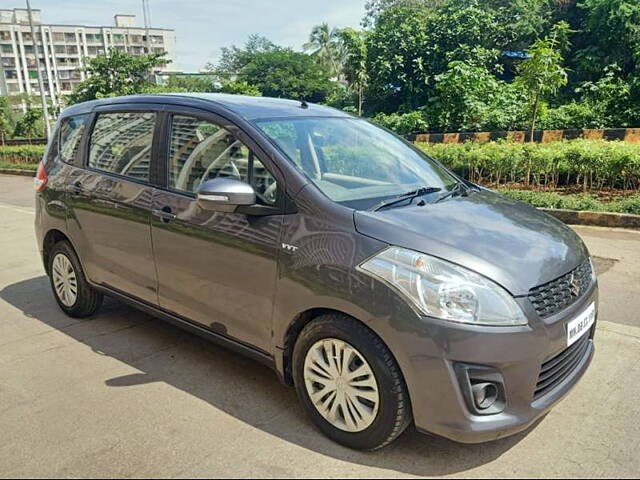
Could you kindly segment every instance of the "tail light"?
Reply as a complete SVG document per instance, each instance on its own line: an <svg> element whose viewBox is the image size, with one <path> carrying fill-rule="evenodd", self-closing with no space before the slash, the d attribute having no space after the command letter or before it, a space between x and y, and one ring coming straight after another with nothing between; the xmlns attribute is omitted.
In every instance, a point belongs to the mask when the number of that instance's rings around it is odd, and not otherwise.
<svg viewBox="0 0 640 480"><path fill-rule="evenodd" d="M44 166L43 162L40 162L34 179L35 189L36 192L40 192L43 191L48 181L48 176Z"/></svg>

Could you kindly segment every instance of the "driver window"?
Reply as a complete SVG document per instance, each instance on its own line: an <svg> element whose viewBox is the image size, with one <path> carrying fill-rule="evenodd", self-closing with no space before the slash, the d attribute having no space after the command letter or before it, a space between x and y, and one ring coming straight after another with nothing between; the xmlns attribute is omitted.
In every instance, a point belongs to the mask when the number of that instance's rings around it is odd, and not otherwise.
<svg viewBox="0 0 640 480"><path fill-rule="evenodd" d="M207 180L219 177L233 178L250 184L254 187L258 199L267 204L275 204L277 186L274 178L252 152L230 132L212 123L191 116L173 115L171 125L171 134L169 154L169 188L190 193L196 193L201 183Z"/></svg>

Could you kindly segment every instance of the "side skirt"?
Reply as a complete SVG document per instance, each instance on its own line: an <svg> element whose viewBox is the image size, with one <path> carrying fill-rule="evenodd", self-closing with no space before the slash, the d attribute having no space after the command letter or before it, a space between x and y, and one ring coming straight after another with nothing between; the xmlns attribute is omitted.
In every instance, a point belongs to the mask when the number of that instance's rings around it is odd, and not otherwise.
<svg viewBox="0 0 640 480"><path fill-rule="evenodd" d="M155 316L175 326L213 342L223 347L246 356L274 370L276 366L273 357L267 353L228 337L219 334L188 320L131 297L123 292L101 285L97 285L93 284L93 287L105 294L113 297L138 309Z"/></svg>

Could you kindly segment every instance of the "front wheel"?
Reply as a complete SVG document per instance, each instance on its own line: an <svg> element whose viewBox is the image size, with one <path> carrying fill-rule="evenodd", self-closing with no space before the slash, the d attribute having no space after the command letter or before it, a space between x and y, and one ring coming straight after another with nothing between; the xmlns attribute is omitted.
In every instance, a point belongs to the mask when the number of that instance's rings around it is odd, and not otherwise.
<svg viewBox="0 0 640 480"><path fill-rule="evenodd" d="M328 314L317 318L302 330L295 345L293 355L293 369L295 385L298 395L311 418L321 431L337 442L351 448L367 450L374 450L389 444L402 433L411 421L411 411L406 387L398 366L390 351L372 331L356 320L345 315Z"/></svg>

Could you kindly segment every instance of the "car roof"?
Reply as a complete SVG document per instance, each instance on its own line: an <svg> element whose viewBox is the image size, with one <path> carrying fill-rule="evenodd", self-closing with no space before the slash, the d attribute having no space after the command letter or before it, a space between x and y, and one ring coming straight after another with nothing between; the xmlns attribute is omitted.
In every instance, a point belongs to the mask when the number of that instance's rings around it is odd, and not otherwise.
<svg viewBox="0 0 640 480"><path fill-rule="evenodd" d="M217 93L165 93L161 94L150 94L113 97L81 103L68 108L63 112L62 117L90 112L95 108L101 106L134 103L165 103L184 106L197 106L203 103L210 103L218 107L236 114L248 120L253 120L269 118L296 117L340 117L351 118L349 114L333 108L311 103L304 103L296 100Z"/></svg>

